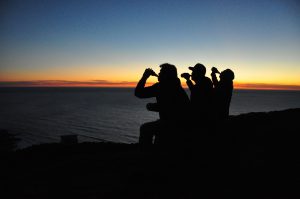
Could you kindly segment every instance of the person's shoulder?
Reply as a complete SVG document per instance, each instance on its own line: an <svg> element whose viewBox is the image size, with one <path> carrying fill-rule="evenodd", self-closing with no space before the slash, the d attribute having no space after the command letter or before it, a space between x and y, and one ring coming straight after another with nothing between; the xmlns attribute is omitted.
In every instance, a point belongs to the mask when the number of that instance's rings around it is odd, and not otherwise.
<svg viewBox="0 0 300 199"><path fill-rule="evenodd" d="M205 76L205 81L208 82L212 82L210 78Z"/></svg>
<svg viewBox="0 0 300 199"><path fill-rule="evenodd" d="M155 83L151 86L158 87L159 87L159 82Z"/></svg>
<svg viewBox="0 0 300 199"><path fill-rule="evenodd" d="M210 78L206 77L205 78L205 83L209 85L212 84L212 80Z"/></svg>
<svg viewBox="0 0 300 199"><path fill-rule="evenodd" d="M159 88L159 84L160 85L158 81L157 83L155 83L149 87L156 89Z"/></svg>

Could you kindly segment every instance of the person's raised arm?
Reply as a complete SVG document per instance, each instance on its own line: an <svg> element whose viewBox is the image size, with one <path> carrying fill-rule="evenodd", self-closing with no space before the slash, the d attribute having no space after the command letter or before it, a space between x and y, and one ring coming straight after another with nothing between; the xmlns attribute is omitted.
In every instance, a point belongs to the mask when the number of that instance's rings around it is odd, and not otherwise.
<svg viewBox="0 0 300 199"><path fill-rule="evenodd" d="M190 76L192 76L188 73L185 73L181 74L181 78L182 76L185 80L186 78L186 82L190 90L192 90L194 88L194 84L193 83L190 79Z"/></svg>
<svg viewBox="0 0 300 199"><path fill-rule="evenodd" d="M212 78L212 82L215 88L217 86L219 82L216 76L217 75L215 74L220 72L216 69L218 68L213 67L212 70L211 76Z"/></svg>
<svg viewBox="0 0 300 199"><path fill-rule="evenodd" d="M146 82L147 80L150 76L155 74L153 70L149 68L147 68L144 72L142 77L139 81L135 89L135 96L139 98L145 98L154 97L156 89L155 90L154 85L149 87L145 87Z"/></svg>

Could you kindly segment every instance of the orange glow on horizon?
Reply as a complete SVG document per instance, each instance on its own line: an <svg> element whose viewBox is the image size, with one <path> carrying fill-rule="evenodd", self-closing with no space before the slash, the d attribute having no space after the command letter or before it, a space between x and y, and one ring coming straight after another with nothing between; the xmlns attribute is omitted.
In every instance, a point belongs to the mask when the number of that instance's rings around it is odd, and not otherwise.
<svg viewBox="0 0 300 199"><path fill-rule="evenodd" d="M133 88L137 85L137 81L109 81L103 80L83 81L79 81L57 80L38 80L36 81L0 81L0 87L112 87L129 88ZM277 84L255 83L234 82L234 89L263 90L300 90L300 85L293 85ZM150 86L156 82L150 81L146 83L146 86ZM187 88L185 81L182 81L182 87Z"/></svg>
<svg viewBox="0 0 300 199"><path fill-rule="evenodd" d="M296 90L294 91L300 90L300 85L292 85L278 84L274 84L256 83L235 83L234 86L235 89L253 90Z"/></svg>

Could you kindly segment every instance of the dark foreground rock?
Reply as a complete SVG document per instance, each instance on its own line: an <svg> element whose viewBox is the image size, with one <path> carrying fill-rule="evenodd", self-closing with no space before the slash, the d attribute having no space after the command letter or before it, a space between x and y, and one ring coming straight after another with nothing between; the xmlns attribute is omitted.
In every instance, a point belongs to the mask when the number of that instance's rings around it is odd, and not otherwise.
<svg viewBox="0 0 300 199"><path fill-rule="evenodd" d="M282 111L265 113L251 113L232 117L227 124L212 124L208 131L198 132L207 136L197 136L189 145L178 145L161 148L141 148L136 144L98 143L84 143L71 145L53 144L45 144L31 147L11 153L1 154L0 198L128 198L223 198L228 197L251 198L300 198L299 184L300 152L299 148L300 118L300 108Z"/></svg>

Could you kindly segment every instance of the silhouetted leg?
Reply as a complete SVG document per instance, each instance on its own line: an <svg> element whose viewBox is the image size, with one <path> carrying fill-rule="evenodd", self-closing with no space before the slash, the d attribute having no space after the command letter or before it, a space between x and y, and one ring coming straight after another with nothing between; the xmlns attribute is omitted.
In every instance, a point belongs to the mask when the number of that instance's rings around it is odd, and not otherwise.
<svg viewBox="0 0 300 199"><path fill-rule="evenodd" d="M140 128L140 132L139 143L143 145L151 145L153 142L153 138L155 134L156 134L159 129L159 120L152 122L144 123Z"/></svg>

